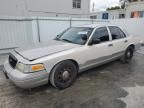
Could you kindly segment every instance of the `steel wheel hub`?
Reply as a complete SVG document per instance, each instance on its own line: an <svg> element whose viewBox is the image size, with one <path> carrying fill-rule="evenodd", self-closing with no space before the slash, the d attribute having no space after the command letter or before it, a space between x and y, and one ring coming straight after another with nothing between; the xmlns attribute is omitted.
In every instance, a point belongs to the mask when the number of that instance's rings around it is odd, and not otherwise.
<svg viewBox="0 0 144 108"><path fill-rule="evenodd" d="M68 71L64 71L62 75L63 80L67 80L69 77L69 72Z"/></svg>
<svg viewBox="0 0 144 108"><path fill-rule="evenodd" d="M129 53L128 51L127 56L130 57L131 55L130 51Z"/></svg>

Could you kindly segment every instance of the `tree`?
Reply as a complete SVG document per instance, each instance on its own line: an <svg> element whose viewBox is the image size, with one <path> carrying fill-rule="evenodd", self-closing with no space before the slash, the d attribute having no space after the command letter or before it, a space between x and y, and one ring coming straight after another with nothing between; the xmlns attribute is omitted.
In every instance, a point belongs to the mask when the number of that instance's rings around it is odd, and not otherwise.
<svg viewBox="0 0 144 108"><path fill-rule="evenodd" d="M126 7L129 2L131 2L131 0L120 0L120 5L122 6L118 6L107 8L107 10L111 10L122 9L126 8Z"/></svg>
<svg viewBox="0 0 144 108"><path fill-rule="evenodd" d="M107 10L114 10L121 9L121 7L120 6L117 6L113 7L107 8Z"/></svg>

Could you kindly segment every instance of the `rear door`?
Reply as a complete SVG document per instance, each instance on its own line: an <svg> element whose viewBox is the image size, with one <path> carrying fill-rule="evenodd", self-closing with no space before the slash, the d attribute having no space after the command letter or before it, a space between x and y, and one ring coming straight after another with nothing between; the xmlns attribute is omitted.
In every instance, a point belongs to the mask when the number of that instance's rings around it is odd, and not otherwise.
<svg viewBox="0 0 144 108"><path fill-rule="evenodd" d="M108 60L111 56L112 47L111 46L110 36L108 31L107 27L101 27L97 28L91 38L91 40L95 39L99 39L100 41L100 43L91 45L87 45L84 55L85 55L85 58L86 62L84 67L89 67L93 66L98 65L103 62Z"/></svg>
<svg viewBox="0 0 144 108"><path fill-rule="evenodd" d="M112 40L111 39L112 47L112 55L115 56L119 56L123 55L128 45L128 41L126 35L119 27L114 26L110 26L108 27L110 32L110 33Z"/></svg>

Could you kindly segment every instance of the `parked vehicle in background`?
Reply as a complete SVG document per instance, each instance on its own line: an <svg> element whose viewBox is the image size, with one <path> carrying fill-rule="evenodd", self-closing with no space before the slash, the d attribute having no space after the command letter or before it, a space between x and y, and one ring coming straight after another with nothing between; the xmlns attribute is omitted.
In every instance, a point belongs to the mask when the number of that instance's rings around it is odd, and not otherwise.
<svg viewBox="0 0 144 108"><path fill-rule="evenodd" d="M55 87L61 89L67 88L67 87L71 86L76 79L78 73L83 71L103 64L109 62L113 60L120 59L124 63L128 63L132 59L134 51L138 49L141 44L133 38L135 37L129 35L123 31L120 27L109 25L110 26L102 25L84 25L86 26L73 27L69 28L59 35L53 40L49 41L48 43L37 46L33 46L26 48L19 48L12 51L9 57L6 61L4 65L4 71L7 77L11 79L16 85L22 88L31 88L46 84L50 81L51 84Z"/></svg>

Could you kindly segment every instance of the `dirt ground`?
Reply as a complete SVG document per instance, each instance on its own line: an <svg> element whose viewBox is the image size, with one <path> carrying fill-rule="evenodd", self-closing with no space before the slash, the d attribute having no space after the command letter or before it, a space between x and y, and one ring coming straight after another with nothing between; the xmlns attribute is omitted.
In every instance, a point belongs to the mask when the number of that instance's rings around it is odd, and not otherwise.
<svg viewBox="0 0 144 108"><path fill-rule="evenodd" d="M58 90L54 88L50 85L46 85L30 90L24 90L17 87L9 80L6 80L2 72L2 66L0 69L0 108L143 108L144 106L140 107L138 106L134 107L130 107L129 102L133 103L133 105L139 104L143 104L141 100L144 100L143 90L142 94L138 94L140 92L136 90L133 92L137 94L135 95L131 96L132 100L128 99L125 101L119 98L127 99L125 98L131 95L125 88L135 88L137 84L140 88L144 86L144 55L139 53L135 53L133 60L128 64L122 64L118 61L115 61L96 68L86 71L79 75L76 81L71 87L64 90ZM134 100L136 96L140 98L135 99L138 101ZM141 97L137 96L141 95Z"/></svg>

